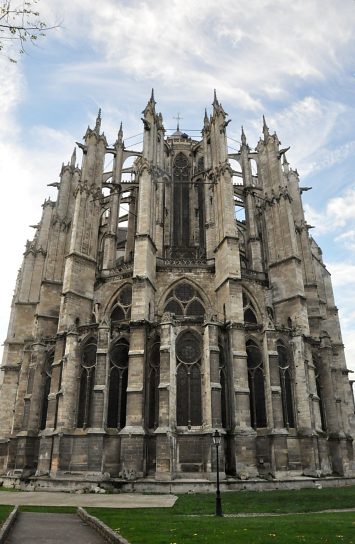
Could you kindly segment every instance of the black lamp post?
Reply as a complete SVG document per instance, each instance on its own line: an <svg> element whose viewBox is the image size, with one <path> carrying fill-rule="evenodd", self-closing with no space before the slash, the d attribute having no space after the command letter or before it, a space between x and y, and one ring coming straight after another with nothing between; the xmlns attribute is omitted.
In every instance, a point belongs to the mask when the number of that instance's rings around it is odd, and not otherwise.
<svg viewBox="0 0 355 544"><path fill-rule="evenodd" d="M216 498L216 502L215 515L218 516L223 516L222 509L220 490L219 473L219 447L221 443L222 437L218 430L215 430L215 431L212 436L214 445L215 445L216 449L216 456L217 472L216 470L217 477L216 484L217 482Z"/></svg>

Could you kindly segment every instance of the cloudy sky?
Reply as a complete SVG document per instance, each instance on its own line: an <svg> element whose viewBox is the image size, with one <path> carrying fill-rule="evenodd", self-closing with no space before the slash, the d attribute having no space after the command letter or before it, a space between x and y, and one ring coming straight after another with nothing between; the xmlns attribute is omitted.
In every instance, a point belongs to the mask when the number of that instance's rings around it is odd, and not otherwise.
<svg viewBox="0 0 355 544"><path fill-rule="evenodd" d="M271 131L276 131L284 147L291 146L288 156L291 167L299 169L302 185L314 188L303 195L308 222L317 227L310 232L322 248L325 262L332 275L336 298L340 313L348 365L355 370L355 0L313 0L193 0L186 2L179 0L40 0L38 6L43 18L50 24L60 24L59 28L48 33L35 48L29 47L17 64L10 63L4 53L0 58L0 228L2 243L0 338L5 339L11 298L26 239L32 238L34 231L28 226L39 221L43 199L56 194L47 184L57 181L62 162L68 162L76 141L80 141L89 123L93 127L98 108L102 108L102 126L111 144L122 120L126 144L138 148L141 137L126 139L142 132L140 117L153 86L158 110L162 112L166 129L174 129L178 111L182 117L181 126L186 132L202 128L204 108L211 110L214 89L232 121L229 126L231 152L239 147L240 127L243 123L250 147L254 147L261 133L261 121L264 113Z"/></svg>

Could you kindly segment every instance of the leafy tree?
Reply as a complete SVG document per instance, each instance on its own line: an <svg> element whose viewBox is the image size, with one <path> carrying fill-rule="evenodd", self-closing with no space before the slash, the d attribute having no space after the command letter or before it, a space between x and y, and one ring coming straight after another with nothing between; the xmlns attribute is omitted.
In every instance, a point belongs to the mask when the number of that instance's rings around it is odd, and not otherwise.
<svg viewBox="0 0 355 544"><path fill-rule="evenodd" d="M0 52L5 53L8 58L11 62L17 62L18 54L23 54L28 43L34 45L38 38L45 36L47 31L56 27L50 27L42 20L39 11L35 8L39 0L0 0Z"/></svg>

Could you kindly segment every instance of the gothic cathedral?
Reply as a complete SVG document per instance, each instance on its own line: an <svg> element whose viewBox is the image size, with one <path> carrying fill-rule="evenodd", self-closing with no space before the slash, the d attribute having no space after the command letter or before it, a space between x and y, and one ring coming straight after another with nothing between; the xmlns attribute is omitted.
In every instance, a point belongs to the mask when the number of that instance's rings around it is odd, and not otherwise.
<svg viewBox="0 0 355 544"><path fill-rule="evenodd" d="M133 151L124 144L121 126L114 146L109 146L101 129L100 112L94 129L88 128L84 138L81 167L76 166L76 155L61 169L57 201L46 200L34 239L27 244L14 295L2 369L4 375L0 399L0 469L3 477L53 482L63 480L125 482L178 482L188 478L207 482L215 478L216 464L212 435L216 428L222 435L221 470L224 481L353 475L354 406L330 276L322 261L322 252L310 235L304 216L298 174L290 168L276 134L270 134L264 118L263 135L254 151L248 146L243 129L240 150L228 155L226 114L215 94L212 115L205 114L201 139L194 139L179 129L167 137L153 93L143 113L143 151ZM113 165L105 172L104 162Z"/></svg>

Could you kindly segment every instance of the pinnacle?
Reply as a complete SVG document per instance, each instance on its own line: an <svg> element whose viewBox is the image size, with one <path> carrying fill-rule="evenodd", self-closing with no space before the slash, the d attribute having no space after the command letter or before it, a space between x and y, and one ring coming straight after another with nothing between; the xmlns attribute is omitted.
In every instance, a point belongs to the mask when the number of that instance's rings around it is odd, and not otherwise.
<svg viewBox="0 0 355 544"><path fill-rule="evenodd" d="M265 116L264 114L263 116L263 132L265 141L267 138L268 140L269 134L270 136L269 132L269 129L266 123Z"/></svg>
<svg viewBox="0 0 355 544"><path fill-rule="evenodd" d="M99 108L98 113L96 120L95 129L94 129L97 134L101 133L100 132L101 124L101 108Z"/></svg>
<svg viewBox="0 0 355 544"><path fill-rule="evenodd" d="M75 146L71 157L70 166L74 168L75 168L76 156L76 148Z"/></svg>
<svg viewBox="0 0 355 544"><path fill-rule="evenodd" d="M241 128L241 139L242 145L247 145L246 135L245 137L245 135L243 125Z"/></svg>

